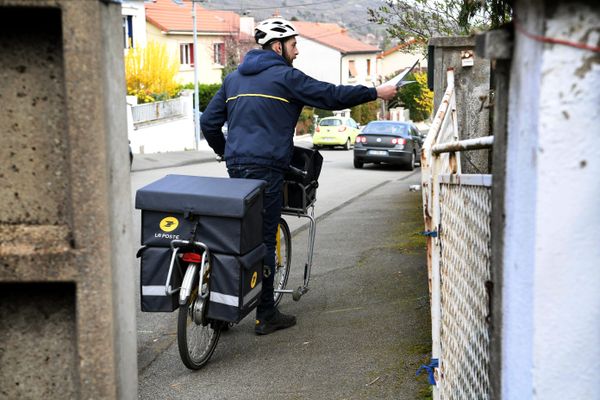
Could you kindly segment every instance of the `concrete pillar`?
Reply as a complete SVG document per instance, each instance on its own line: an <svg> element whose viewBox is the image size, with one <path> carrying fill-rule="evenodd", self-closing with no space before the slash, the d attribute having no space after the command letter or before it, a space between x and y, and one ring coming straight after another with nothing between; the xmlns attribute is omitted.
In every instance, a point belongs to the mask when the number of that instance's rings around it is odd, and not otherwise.
<svg viewBox="0 0 600 400"><path fill-rule="evenodd" d="M87 399L133 399L137 397L137 381L133 254L131 250L131 216L122 38L120 4L109 1L31 0L0 0L0 101L2 105L0 116L0 329L0 398Z"/></svg>
<svg viewBox="0 0 600 400"><path fill-rule="evenodd" d="M446 88L446 71L450 68L454 69L458 127L459 133L459 139L469 139L490 135L489 106L490 76L490 60L475 56L475 37L462 37L435 37L430 40L429 46L433 48L433 65L428 66L434 70L434 111L437 111ZM489 151L485 150L461 152L461 167L463 173L489 173Z"/></svg>
<svg viewBox="0 0 600 400"><path fill-rule="evenodd" d="M505 202L506 221L503 278L502 399L597 399L599 389L597 372L600 368L600 263L600 213L598 209L600 194L600 90L600 58L597 52L600 22L600 3L587 1L537 1L515 1L515 12L518 18L511 74L508 119ZM559 38L563 44L546 43Z"/></svg>

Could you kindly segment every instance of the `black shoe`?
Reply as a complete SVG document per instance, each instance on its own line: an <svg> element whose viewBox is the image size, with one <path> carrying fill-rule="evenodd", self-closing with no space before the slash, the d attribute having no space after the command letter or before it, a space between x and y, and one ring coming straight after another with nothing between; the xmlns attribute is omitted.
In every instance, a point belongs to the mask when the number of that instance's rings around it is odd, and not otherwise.
<svg viewBox="0 0 600 400"><path fill-rule="evenodd" d="M268 319L260 320L256 319L255 333L258 335L266 335L280 329L285 329L294 326L296 323L296 317L294 316L283 314L276 309L273 315Z"/></svg>

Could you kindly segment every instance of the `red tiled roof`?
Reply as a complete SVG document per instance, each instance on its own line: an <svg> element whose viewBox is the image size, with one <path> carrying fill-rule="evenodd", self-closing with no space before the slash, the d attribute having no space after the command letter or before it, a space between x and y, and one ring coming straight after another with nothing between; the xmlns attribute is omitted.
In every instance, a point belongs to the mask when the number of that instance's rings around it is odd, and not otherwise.
<svg viewBox="0 0 600 400"><path fill-rule="evenodd" d="M342 53L373 53L381 51L378 48L364 43L349 36L346 30L342 28L338 25L333 23L325 23L298 21L292 21L292 23L303 37L307 38L340 51Z"/></svg>
<svg viewBox="0 0 600 400"><path fill-rule="evenodd" d="M402 49L403 48L407 47L416 43L423 43L425 42L419 39L411 39L403 43L402 43L387 50L381 53L378 57L379 58L383 58Z"/></svg>
<svg viewBox="0 0 600 400"><path fill-rule="evenodd" d="M146 20L164 32L180 31L193 32L192 11L192 2L184 0L183 5L177 5L171 0L155 0L145 3ZM209 10L203 8L196 4L197 27L198 32L207 33L239 33L239 16L231 11Z"/></svg>

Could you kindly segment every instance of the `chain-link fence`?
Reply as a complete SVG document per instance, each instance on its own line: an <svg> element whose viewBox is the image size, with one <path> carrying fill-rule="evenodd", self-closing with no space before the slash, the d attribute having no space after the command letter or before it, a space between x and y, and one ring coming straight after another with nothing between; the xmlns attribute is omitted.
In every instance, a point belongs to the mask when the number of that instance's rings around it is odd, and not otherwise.
<svg viewBox="0 0 600 400"><path fill-rule="evenodd" d="M490 277L490 233L491 187L468 185L440 183L440 215L441 219L439 239L442 252L440 260L441 306L441 330L440 334L441 350L441 360L440 399L488 399L490 391L489 366L489 351L490 337L489 326L486 320L489 314L489 294L487 288Z"/></svg>

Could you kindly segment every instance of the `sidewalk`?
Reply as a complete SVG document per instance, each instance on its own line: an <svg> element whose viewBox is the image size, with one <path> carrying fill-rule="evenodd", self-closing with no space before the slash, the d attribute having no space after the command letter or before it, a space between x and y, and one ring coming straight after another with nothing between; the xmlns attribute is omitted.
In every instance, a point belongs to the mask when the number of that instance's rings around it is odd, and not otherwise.
<svg viewBox="0 0 600 400"><path fill-rule="evenodd" d="M205 140L201 140L199 144L199 150L179 151L159 153L139 154L134 154L131 170L133 172L172 167L209 162L215 160L215 154L210 148Z"/></svg>
<svg viewBox="0 0 600 400"><path fill-rule="evenodd" d="M137 172L156 169L175 167L193 164L198 164L210 162L215 160L216 155L209 146L206 140L201 140L199 144L199 149L197 150L142 154L134 154L131 172ZM312 144L310 135L294 136L294 142L299 144L301 141L304 146Z"/></svg>

